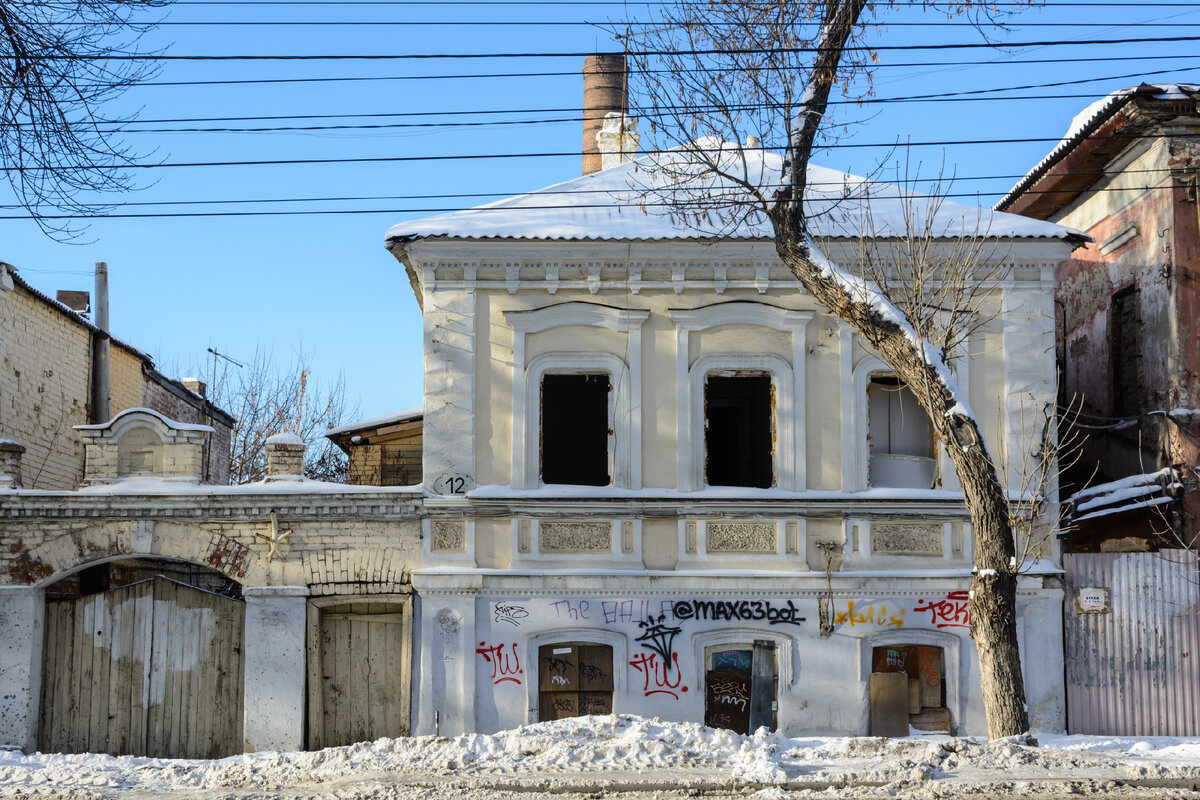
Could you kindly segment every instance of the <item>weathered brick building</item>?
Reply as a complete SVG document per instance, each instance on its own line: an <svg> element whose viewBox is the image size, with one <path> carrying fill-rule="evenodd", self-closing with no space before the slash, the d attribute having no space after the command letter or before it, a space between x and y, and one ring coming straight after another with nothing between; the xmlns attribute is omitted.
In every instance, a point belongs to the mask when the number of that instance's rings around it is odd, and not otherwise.
<svg viewBox="0 0 1200 800"><path fill-rule="evenodd" d="M228 482L230 432L235 420L199 393L159 373L149 355L102 331L81 314L39 292L22 279L15 268L0 261L0 437L25 447L19 484L32 489L75 489L83 479L84 463L82 439L74 426L105 421L94 418L92 397L98 339L109 338L110 406L114 414L127 408L146 407L183 422L212 425L213 434L205 449L205 480L214 483Z"/></svg>
<svg viewBox="0 0 1200 800"><path fill-rule="evenodd" d="M1078 115L1068 135L997 205L998 209L1063 224L1089 233L1095 241L1078 250L1058 270L1056 347L1061 375L1061 404L1078 410L1071 418L1085 435L1078 464L1066 474L1066 494L1084 489L1069 510L1073 548L1079 551L1167 548L1196 541L1200 502L1195 465L1200 461L1200 243L1200 87L1143 85L1106 96Z"/></svg>

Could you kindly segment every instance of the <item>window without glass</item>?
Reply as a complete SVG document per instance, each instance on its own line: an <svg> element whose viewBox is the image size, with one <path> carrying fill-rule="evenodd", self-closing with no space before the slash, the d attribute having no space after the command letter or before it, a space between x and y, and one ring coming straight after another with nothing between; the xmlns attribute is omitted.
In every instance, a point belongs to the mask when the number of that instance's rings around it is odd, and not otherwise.
<svg viewBox="0 0 1200 800"><path fill-rule="evenodd" d="M773 396L770 375L718 376L707 377L705 385L705 409L706 483L711 486L738 486L768 488L773 485Z"/></svg>
<svg viewBox="0 0 1200 800"><path fill-rule="evenodd" d="M872 736L909 736L911 727L923 731L950 734L951 722L946 700L945 660L942 647L916 645L889 645L873 648L870 682L870 731Z"/></svg>
<svg viewBox="0 0 1200 800"><path fill-rule="evenodd" d="M933 432L927 415L919 405L915 396L899 379L889 376L872 376L868 389L869 485L908 488L932 488L936 477Z"/></svg>
<svg viewBox="0 0 1200 800"><path fill-rule="evenodd" d="M1132 416L1139 413L1140 361L1138 305L1138 295L1135 287L1131 287L1114 295L1112 299L1110 327L1110 349L1113 399L1112 412L1114 416Z"/></svg>
<svg viewBox="0 0 1200 800"><path fill-rule="evenodd" d="M543 377L541 391L541 475L544 483L606 486L611 482L609 458L609 405L610 383L608 374L548 374Z"/></svg>

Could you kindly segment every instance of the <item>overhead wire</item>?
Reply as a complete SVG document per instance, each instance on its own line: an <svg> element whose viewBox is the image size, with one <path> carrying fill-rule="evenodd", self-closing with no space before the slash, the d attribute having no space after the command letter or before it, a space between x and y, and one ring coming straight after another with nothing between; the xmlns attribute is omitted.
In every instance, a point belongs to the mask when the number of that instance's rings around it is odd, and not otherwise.
<svg viewBox="0 0 1200 800"><path fill-rule="evenodd" d="M164 212L148 213L108 213L100 212L89 214L37 214L39 218L50 220L92 219L129 219L256 216L300 216L386 213L391 214L429 214L467 211L484 214L501 211L534 211L613 208L614 203L548 203L540 205L467 207L460 206L396 208L230 211ZM1138 191L1157 191L1174 187L1159 185L1107 187L1086 189L1089 194ZM618 208L637 209L674 206L673 201L629 200L615 204ZM999 192L968 192L941 192L937 196L941 198L979 198L990 195L999 196ZM871 194L869 200L902 200L912 198L907 194ZM1062 189L1026 190L1022 195L1063 194ZM1 215L0 220L30 219L29 214Z"/></svg>
<svg viewBox="0 0 1200 800"><path fill-rule="evenodd" d="M476 200L513 197L524 191L504 191L440 193L397 195L351 196L329 196L305 198L275 198L233 199L126 202L115 204L118 208L190 205L222 205L365 201L424 200L448 200L457 199ZM964 183L1000 180L1014 181L1026 176L1015 174L994 174L990 175L962 176L958 175L927 178L889 178L879 182L899 186L913 186L940 181L955 185ZM556 189L545 194L555 196L612 195L611 190L593 189ZM1170 175L1174 172L1168 168L1131 168L1123 170L1121 174ZM659 187L650 194L686 193L691 190L686 187ZM843 187L843 182L809 181L809 187ZM1101 176L1105 174L1102 170L1073 172L1077 176ZM17 209L18 205L0 205L0 209ZM1050 193L1063 190L1043 190ZM1026 194L1042 193L1037 190ZM960 193L960 197L972 193Z"/></svg>
<svg viewBox="0 0 1200 800"><path fill-rule="evenodd" d="M592 51L530 52L452 53L293 54L158 54L114 52L95 56L61 56L59 60L132 61L322 61L465 60L560 58L584 58L596 54ZM1200 36L1129 37L1096 39L1042 40L1002 43L1005 48L1095 46L1100 45L1157 44L1200 41ZM868 53L940 50L995 49L997 42L947 42L908 44L848 45L838 49L842 52L863 52ZM679 55L696 56L731 54L745 55L791 53L818 53L823 49L819 46L787 48L770 47L752 48L649 50L628 51L639 56Z"/></svg>

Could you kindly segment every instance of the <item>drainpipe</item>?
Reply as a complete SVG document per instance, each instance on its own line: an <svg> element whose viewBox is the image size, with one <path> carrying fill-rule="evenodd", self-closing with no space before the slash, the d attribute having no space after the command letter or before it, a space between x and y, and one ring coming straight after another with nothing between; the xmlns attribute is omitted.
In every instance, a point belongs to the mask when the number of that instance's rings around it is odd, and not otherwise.
<svg viewBox="0 0 1200 800"><path fill-rule="evenodd" d="M108 291L108 270L105 262L95 262L94 308L94 324L99 330L94 339L92 373L92 425L108 422L111 417L110 410L111 382Z"/></svg>

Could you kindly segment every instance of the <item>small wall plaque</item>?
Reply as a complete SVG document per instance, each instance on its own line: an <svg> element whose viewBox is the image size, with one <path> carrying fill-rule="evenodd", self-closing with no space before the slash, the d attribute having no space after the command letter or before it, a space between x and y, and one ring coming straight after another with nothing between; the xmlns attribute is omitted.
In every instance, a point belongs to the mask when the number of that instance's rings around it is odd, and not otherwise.
<svg viewBox="0 0 1200 800"><path fill-rule="evenodd" d="M1110 594L1108 588L1088 587L1082 587L1076 590L1075 604L1078 612L1082 613L1110 613Z"/></svg>

